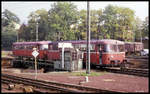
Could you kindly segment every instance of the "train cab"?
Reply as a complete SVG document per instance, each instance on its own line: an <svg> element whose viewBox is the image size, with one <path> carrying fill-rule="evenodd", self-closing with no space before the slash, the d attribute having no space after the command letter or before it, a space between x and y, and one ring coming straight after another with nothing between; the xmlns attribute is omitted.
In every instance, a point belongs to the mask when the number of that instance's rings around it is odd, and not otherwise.
<svg viewBox="0 0 150 94"><path fill-rule="evenodd" d="M124 42L123 42L116 40L101 40L101 43L100 40L97 44L97 46L98 50L97 48L98 55L97 64L101 66L119 66L125 59L125 51Z"/></svg>

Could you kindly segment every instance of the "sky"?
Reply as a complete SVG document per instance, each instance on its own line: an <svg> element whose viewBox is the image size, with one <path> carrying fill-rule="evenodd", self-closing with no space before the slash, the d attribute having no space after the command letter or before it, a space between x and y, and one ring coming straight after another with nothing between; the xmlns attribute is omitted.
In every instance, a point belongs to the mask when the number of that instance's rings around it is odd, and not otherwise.
<svg viewBox="0 0 150 94"><path fill-rule="evenodd" d="M4 2L5 1L1 2L2 8L1 7L1 12L2 12L6 9L7 9L14 13L18 16L21 21L21 23L27 23L28 18L27 18L31 12L35 11L39 9L40 9L44 8L42 9L50 10L51 6L54 2L47 2L49 1L41 2L43 1L39 2L35 2L35 1L30 2L20 1L22 2L17 1L11 2L10 1ZM116 6L129 8L133 10L134 10L135 13L135 17L139 17L143 22L145 19L145 17L147 17L149 13L148 14L149 10L149 4L148 6L149 2L147 1L148 2L144 1L143 2L141 1L125 1L123 2L113 1L114 2L110 1L105 2L103 1L97 1L91 2L90 0L90 7L91 11L93 9L97 10L100 9L104 9L107 5L111 4L112 5L116 5ZM76 5L78 10L85 9L86 11L87 7L87 2L85 1L80 1L76 2L74 1L70 1Z"/></svg>

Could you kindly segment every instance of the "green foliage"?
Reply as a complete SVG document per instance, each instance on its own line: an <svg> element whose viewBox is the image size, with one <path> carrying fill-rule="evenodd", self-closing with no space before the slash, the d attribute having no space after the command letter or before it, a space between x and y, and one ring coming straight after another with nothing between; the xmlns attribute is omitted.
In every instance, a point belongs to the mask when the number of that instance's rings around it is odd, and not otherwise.
<svg viewBox="0 0 150 94"><path fill-rule="evenodd" d="M48 11L41 9L31 13L28 18L29 18L28 25L22 29L21 28L20 35L22 39L22 40L29 41L35 41L36 36L36 25L37 21L36 18L39 17L41 18L39 19L38 20L38 29L39 41L45 40L49 40L53 41L60 40L58 39L63 38L65 40L73 40L75 39L75 35L76 33L69 27L72 25L76 23L78 18L78 13L76 7L76 6L71 3L67 3L67 2L62 3L58 2L53 4L51 9ZM24 37L28 35L28 38Z"/></svg>
<svg viewBox="0 0 150 94"><path fill-rule="evenodd" d="M11 50L12 44L14 42L16 42L17 38L16 37L16 33L10 31L8 32L2 32L2 38L1 42L2 44L1 43L2 50Z"/></svg>
<svg viewBox="0 0 150 94"><path fill-rule="evenodd" d="M34 12L33 12L27 17L29 18L28 25L22 24L19 32L20 32L19 34L20 40L25 41L35 41L36 39L36 32L37 22L38 24L38 40L40 41L44 40L48 40L47 37L49 36L47 36L49 33L50 27L49 29L48 15L48 11L45 10L45 9L42 9L38 10Z"/></svg>
<svg viewBox="0 0 150 94"><path fill-rule="evenodd" d="M142 34L142 38L149 37L149 20L147 16L145 19L145 20L142 25L142 31L141 29Z"/></svg>
<svg viewBox="0 0 150 94"><path fill-rule="evenodd" d="M102 10L101 9L99 10L91 10L90 13L90 23L91 21L90 27L91 35L91 39L98 39L99 35L98 37L99 33L98 23L100 23L100 17L102 14ZM85 40L86 39L87 25L86 27L87 17L86 19L87 11L86 10L82 10L78 13L80 14L79 24L76 24L76 26L80 32L81 38L79 39Z"/></svg>
<svg viewBox="0 0 150 94"><path fill-rule="evenodd" d="M141 36L141 32L142 26L141 28L142 22L138 17L136 17L134 23L134 28L133 26L134 33L133 38L134 36L134 40L132 41L136 41L140 40Z"/></svg>
<svg viewBox="0 0 150 94"><path fill-rule="evenodd" d="M125 41L133 39L132 38L132 36L127 36L127 34L130 30L130 34L134 34L132 33L133 31L133 24L132 24L134 21L134 11L128 8L125 8L116 6L108 5L105 9L103 13L102 18L101 18L104 23L102 26L105 28L106 36L108 38L114 39L125 40ZM104 32L103 30L102 32Z"/></svg>
<svg viewBox="0 0 150 94"><path fill-rule="evenodd" d="M2 49L6 50L10 50L12 46L12 43L15 42L16 42L17 38L17 30L14 28L16 27L15 24L20 22L19 18L13 13L10 11L6 9L2 14L2 19L1 17L2 21L2 25L1 23L2 29L2 41L1 39L2 43L2 46L1 44L2 48Z"/></svg>
<svg viewBox="0 0 150 94"><path fill-rule="evenodd" d="M2 11L2 25L5 26L6 26L13 22L19 23L20 21L18 17L13 13L10 11L6 9L5 9L3 13Z"/></svg>
<svg viewBox="0 0 150 94"><path fill-rule="evenodd" d="M49 10L49 15L50 29L54 31L51 32L53 32L52 36L50 36L54 38L54 34L55 36L58 32L59 35L57 36L59 36L65 40L68 40L75 39L74 34L76 33L73 33L70 27L72 25L76 23L77 23L78 18L78 14L76 6L71 3L67 3L67 2L62 3L58 2L59 3L55 3L52 5L52 9ZM56 40L55 38L54 40Z"/></svg>
<svg viewBox="0 0 150 94"><path fill-rule="evenodd" d="M19 41L35 41L36 39L36 31L37 21L38 23L38 31L39 41L47 40L56 41L62 38L65 40L84 40L86 39L87 27L86 23L87 21L87 12L86 10L82 10L78 11L76 6L72 3L68 2L56 2L58 3L54 3L48 11L44 9L40 9L33 12L28 16L28 25L22 24L19 30ZM90 28L91 34L91 39L114 39L128 41L133 41L140 38L141 34L143 38L148 36L149 32L149 28L148 18L142 23L139 18L134 18L134 11L128 8L121 7L109 5L105 8L103 12L102 9L94 10L90 10L90 20L91 24ZM16 37L16 32L14 22L19 24L19 20L17 16L13 13L8 10L3 11L2 24L2 30L3 34L4 42L6 39L4 36L10 32L14 38L13 41Z"/></svg>

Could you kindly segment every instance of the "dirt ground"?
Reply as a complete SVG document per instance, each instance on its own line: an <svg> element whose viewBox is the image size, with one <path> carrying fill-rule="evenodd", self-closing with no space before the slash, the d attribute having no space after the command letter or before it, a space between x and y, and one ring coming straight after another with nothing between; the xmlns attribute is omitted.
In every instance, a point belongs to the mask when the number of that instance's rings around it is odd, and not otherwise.
<svg viewBox="0 0 150 94"><path fill-rule="evenodd" d="M94 72L102 74L103 75L93 76L89 76L88 78L89 82L85 82L85 76L81 76L73 75L73 73L71 72L64 72L66 71L57 72L41 73L39 72L37 76L37 79L41 80L52 81L63 83L75 84L80 85L78 84L85 86L93 87L106 90L110 90L122 92L149 92L149 81L148 77L141 77L129 75L120 74L110 73L104 72L106 73L100 72L96 72L95 70L91 70L91 72ZM31 78L35 79L35 74L33 70L31 71L33 72L24 72L22 73L21 69L7 68L3 68L2 71L2 73L7 73L19 76ZM87 72L84 70L82 70L82 72ZM2 88L2 92L5 92L3 90Z"/></svg>

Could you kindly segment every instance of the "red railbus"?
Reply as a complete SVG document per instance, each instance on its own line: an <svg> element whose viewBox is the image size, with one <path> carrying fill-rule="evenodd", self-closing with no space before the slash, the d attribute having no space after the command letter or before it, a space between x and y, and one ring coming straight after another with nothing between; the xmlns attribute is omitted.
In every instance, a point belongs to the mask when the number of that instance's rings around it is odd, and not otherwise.
<svg viewBox="0 0 150 94"><path fill-rule="evenodd" d="M132 54L136 54L141 52L144 48L144 47L143 43L139 42L125 42L125 49L126 55Z"/></svg>
<svg viewBox="0 0 150 94"><path fill-rule="evenodd" d="M90 59L91 65L106 66L119 66L124 63L125 59L125 47L124 42L116 40L108 39L103 39L101 40L91 40L90 43ZM86 58L86 46L87 41L83 40L78 40L80 41L66 41L72 43L74 47L78 49L83 52L83 61L85 66Z"/></svg>
<svg viewBox="0 0 150 94"><path fill-rule="evenodd" d="M38 42L19 42L13 43L13 47L12 52L13 50L13 56L14 54L15 58L12 63L14 67L28 67L33 66L34 60L34 56L33 58L32 53L35 49L36 47L36 52L37 50L39 54L36 58L38 63L37 63L39 68L44 68L46 70L56 69L59 70L66 70L70 71L83 69L82 68L82 63L79 57L80 56L80 52L73 48L72 44L70 43L63 42L63 43L58 42L44 41L40 41Z"/></svg>
<svg viewBox="0 0 150 94"><path fill-rule="evenodd" d="M46 50L48 49L48 43L51 43L51 41L41 41L37 42L19 42L13 43L13 49L12 47L13 51L13 55L17 57L21 57L19 58L23 57L26 58L24 57L29 58L33 58L32 54L33 50L33 48L37 48L39 53L38 59L44 59L46 54Z"/></svg>
<svg viewBox="0 0 150 94"><path fill-rule="evenodd" d="M84 67L86 64L86 56L87 54L86 49L87 41L83 40L78 40L80 41L61 41L53 42L49 41L37 42L17 42L13 44L13 55L16 57L14 61L14 65L19 65L25 64L23 65L28 65L32 64L28 62L32 62L34 61L34 57L32 56L33 48L37 48L39 53L38 58L37 56L38 64L41 64L41 66L47 66L48 69L50 65L51 66L55 69L75 70L81 69L83 64ZM90 43L90 54L91 60L90 58L91 65L98 66L120 66L121 64L125 64L125 47L124 42L116 40L108 39L104 39L102 40L91 40Z"/></svg>

